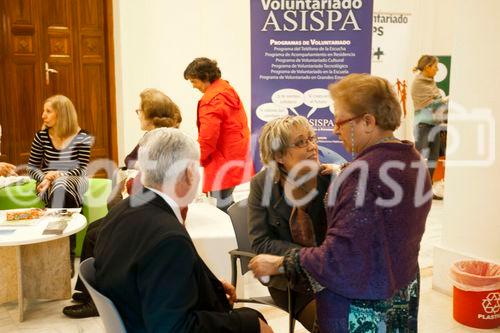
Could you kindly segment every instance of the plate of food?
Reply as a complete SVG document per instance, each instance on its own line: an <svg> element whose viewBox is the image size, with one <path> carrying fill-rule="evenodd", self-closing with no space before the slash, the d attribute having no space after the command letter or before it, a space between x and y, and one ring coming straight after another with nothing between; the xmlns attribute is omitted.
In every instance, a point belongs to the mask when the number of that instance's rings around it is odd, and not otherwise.
<svg viewBox="0 0 500 333"><path fill-rule="evenodd" d="M37 208L30 208L28 209L18 209L6 210L1 212L0 221L0 226L29 226L36 225L44 215L44 210Z"/></svg>
<svg viewBox="0 0 500 333"><path fill-rule="evenodd" d="M44 216L47 217L59 217L57 218L64 217L71 217L75 214L77 214L81 212L81 208L46 208L45 211Z"/></svg>

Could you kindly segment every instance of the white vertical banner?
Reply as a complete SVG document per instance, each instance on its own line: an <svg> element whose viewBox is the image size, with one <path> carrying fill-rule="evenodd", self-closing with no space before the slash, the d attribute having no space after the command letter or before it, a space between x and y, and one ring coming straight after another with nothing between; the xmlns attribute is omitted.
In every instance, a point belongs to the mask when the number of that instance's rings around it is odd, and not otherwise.
<svg viewBox="0 0 500 333"><path fill-rule="evenodd" d="M397 80L401 82L400 88L406 83L406 109L407 113L402 120L401 126L396 132L397 136L404 139L413 139L412 128L413 112L413 108L409 94L411 82L414 79L411 70L416 55L412 54L413 49L411 44L412 36L412 30L414 23L414 18L412 14L413 8L413 4L401 2L396 2L398 8L392 7L393 3L386 1L374 2L373 25L372 54L372 74L388 79L394 86L397 91Z"/></svg>

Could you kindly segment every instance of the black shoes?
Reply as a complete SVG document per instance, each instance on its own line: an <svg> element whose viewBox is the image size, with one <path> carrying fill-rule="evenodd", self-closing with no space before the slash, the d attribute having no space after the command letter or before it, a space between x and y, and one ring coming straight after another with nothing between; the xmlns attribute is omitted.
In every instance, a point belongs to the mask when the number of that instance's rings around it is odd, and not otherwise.
<svg viewBox="0 0 500 333"><path fill-rule="evenodd" d="M443 200L443 197L439 196L435 194L433 194L433 200Z"/></svg>
<svg viewBox="0 0 500 333"><path fill-rule="evenodd" d="M77 302L82 303L86 303L91 302L91 300L90 296L82 292L76 292L72 294L72 299Z"/></svg>
<svg viewBox="0 0 500 333"><path fill-rule="evenodd" d="M99 316L98 312L90 296L84 293L80 292L74 292L71 299L82 304L67 306L63 308L63 313L67 316L73 318L85 318L90 317Z"/></svg>
<svg viewBox="0 0 500 333"><path fill-rule="evenodd" d="M75 305L67 306L63 308L63 313L67 316L71 318L85 318L99 316L99 314L93 302L91 301L89 302Z"/></svg>

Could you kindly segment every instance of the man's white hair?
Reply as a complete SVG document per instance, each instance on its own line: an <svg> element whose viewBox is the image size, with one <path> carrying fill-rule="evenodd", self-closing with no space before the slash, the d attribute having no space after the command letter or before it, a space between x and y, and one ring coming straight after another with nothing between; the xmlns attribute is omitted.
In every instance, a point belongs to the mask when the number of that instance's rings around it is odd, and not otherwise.
<svg viewBox="0 0 500 333"><path fill-rule="evenodd" d="M175 184L179 177L190 165L194 164L198 167L200 152L198 144L179 129L162 127L153 130L144 135L139 144L138 158L139 168L141 172L141 181L143 185L149 187L164 186L167 184Z"/></svg>

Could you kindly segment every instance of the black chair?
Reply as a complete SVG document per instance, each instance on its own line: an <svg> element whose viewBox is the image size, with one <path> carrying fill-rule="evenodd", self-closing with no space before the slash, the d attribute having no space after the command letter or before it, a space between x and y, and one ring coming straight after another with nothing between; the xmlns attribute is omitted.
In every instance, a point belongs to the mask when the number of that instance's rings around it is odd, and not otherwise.
<svg viewBox="0 0 500 333"><path fill-rule="evenodd" d="M256 255L252 250L249 238L248 230L247 217L248 210L247 207L247 198L231 205L227 212L231 220L235 234L238 248L229 252L231 259L231 267L232 275L231 282L236 288L237 278L237 260L239 259L240 263L241 273L243 275L249 271L248 264L251 258ZM289 332L294 333L295 319L293 315L294 311L294 300L292 288L288 288L288 302L289 324ZM271 296L265 296L263 297L252 297L244 299L237 299L236 302L263 304L278 307L273 300Z"/></svg>

